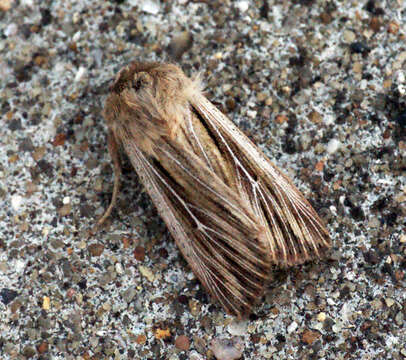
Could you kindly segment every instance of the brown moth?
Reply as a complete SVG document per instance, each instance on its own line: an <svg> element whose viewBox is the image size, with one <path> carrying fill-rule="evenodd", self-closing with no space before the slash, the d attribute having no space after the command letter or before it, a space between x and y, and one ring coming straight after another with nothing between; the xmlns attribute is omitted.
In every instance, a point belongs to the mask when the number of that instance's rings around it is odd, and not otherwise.
<svg viewBox="0 0 406 360"><path fill-rule="evenodd" d="M109 151L114 163L115 177L112 201L104 216L98 221L101 225L109 215L117 199L120 173L119 148L124 149L141 181L188 263L207 291L230 314L240 317L249 314L252 307L262 296L273 264L284 266L300 264L308 260L322 256L331 245L328 233L322 221L298 189L236 126L202 94L199 79L189 79L178 66L171 64L133 62L119 71L110 89L110 93L105 103L104 116L109 130L108 143Z"/></svg>

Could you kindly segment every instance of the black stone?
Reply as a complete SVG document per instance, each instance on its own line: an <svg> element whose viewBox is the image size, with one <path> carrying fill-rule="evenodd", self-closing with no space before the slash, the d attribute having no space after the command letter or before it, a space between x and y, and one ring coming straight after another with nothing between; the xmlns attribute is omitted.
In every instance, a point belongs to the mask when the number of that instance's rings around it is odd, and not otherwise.
<svg viewBox="0 0 406 360"><path fill-rule="evenodd" d="M352 53L354 53L367 54L369 51L370 53L370 48L363 42L358 41L350 44L350 49Z"/></svg>
<svg viewBox="0 0 406 360"><path fill-rule="evenodd" d="M44 27L45 26L49 25L52 21L52 15L49 9L42 9L40 10L42 18L41 19L41 23Z"/></svg>
<svg viewBox="0 0 406 360"><path fill-rule="evenodd" d="M399 114L399 115L395 117L394 121L400 126L404 128L406 128L406 111L403 112Z"/></svg>
<svg viewBox="0 0 406 360"><path fill-rule="evenodd" d="M11 131L22 130L22 124L20 119L12 119L8 125L8 127Z"/></svg>
<svg viewBox="0 0 406 360"><path fill-rule="evenodd" d="M40 168L41 172L45 174L48 177L52 177L53 172L53 168L51 164L45 160L42 159L37 162L37 166Z"/></svg>
<svg viewBox="0 0 406 360"><path fill-rule="evenodd" d="M3 288L0 292L0 300L6 305L7 305L15 299L18 295L18 293L14 290Z"/></svg>

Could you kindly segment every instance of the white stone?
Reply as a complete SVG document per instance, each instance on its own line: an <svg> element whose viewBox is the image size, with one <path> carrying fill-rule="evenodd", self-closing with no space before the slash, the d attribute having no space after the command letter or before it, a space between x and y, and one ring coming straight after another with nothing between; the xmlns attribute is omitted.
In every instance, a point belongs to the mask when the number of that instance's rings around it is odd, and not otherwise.
<svg viewBox="0 0 406 360"><path fill-rule="evenodd" d="M24 199L19 195L13 195L11 198L11 204L12 208L16 211L18 211L23 203Z"/></svg>
<svg viewBox="0 0 406 360"><path fill-rule="evenodd" d="M146 266L140 265L139 268L140 273L145 277L146 277L148 281L153 282L155 279L154 273L148 268Z"/></svg>
<svg viewBox="0 0 406 360"><path fill-rule="evenodd" d="M116 263L115 265L115 269L117 273L121 275L122 274L124 273L123 266L122 267L121 263Z"/></svg>
<svg viewBox="0 0 406 360"><path fill-rule="evenodd" d="M234 321L228 325L228 331L231 335L238 336L242 336L246 334L247 334L247 322L245 321Z"/></svg>
<svg viewBox="0 0 406 360"><path fill-rule="evenodd" d="M292 333L298 328L298 324L294 321L288 326L287 331L290 335Z"/></svg>
<svg viewBox="0 0 406 360"><path fill-rule="evenodd" d="M131 1L130 3L133 5L139 5L140 9L145 12L149 14L156 15L159 13L160 9L160 5L158 1L151 0L147 0L141 1L141 4L139 4L139 0L137 1Z"/></svg>
<svg viewBox="0 0 406 360"><path fill-rule="evenodd" d="M331 298L327 298L327 301L328 305L332 306L336 304L334 300Z"/></svg>
<svg viewBox="0 0 406 360"><path fill-rule="evenodd" d="M330 140L327 146L327 151L329 154L333 154L339 150L341 146L341 142L340 141L336 139L331 139L333 140Z"/></svg>
<svg viewBox="0 0 406 360"><path fill-rule="evenodd" d="M81 66L78 70L75 76L74 82L78 82L84 77L87 72L87 69L86 68Z"/></svg>
<svg viewBox="0 0 406 360"><path fill-rule="evenodd" d="M249 2L247 1L239 1L234 5L242 12L246 12L248 10L249 6Z"/></svg>
<svg viewBox="0 0 406 360"><path fill-rule="evenodd" d="M18 28L16 24L14 23L10 23L4 30L4 35L8 37L16 35L18 31Z"/></svg>
<svg viewBox="0 0 406 360"><path fill-rule="evenodd" d="M247 113L247 115L248 117L253 119L256 118L257 114L257 111L252 110L248 110Z"/></svg>

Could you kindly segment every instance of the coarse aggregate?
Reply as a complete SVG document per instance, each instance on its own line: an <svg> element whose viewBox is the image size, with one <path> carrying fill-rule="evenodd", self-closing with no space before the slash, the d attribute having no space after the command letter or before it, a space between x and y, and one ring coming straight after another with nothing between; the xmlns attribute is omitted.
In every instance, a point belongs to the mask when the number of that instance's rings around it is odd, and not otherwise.
<svg viewBox="0 0 406 360"><path fill-rule="evenodd" d="M166 0L76 1L0 0L0 359L167 359L171 360L236 359L406 359L406 2L401 0L237 0ZM106 127L101 114L111 81L120 68L132 61L176 61L189 76L200 73L207 94L272 160L290 176L326 222L334 245L323 260L287 269L275 269L266 294L247 320L237 321L211 301L181 255L124 155L124 171L118 205L102 230L89 238L89 231L109 204L113 183L113 172L106 142Z"/></svg>

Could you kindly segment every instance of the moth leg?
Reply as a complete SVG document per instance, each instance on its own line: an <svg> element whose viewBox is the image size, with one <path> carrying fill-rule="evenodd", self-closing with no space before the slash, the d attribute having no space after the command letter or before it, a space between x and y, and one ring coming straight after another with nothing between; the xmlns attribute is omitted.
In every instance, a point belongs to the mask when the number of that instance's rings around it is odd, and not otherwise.
<svg viewBox="0 0 406 360"><path fill-rule="evenodd" d="M112 197L109 206L101 218L97 221L97 226L101 226L110 215L116 203L119 191L120 184L121 170L121 166L119 157L118 146L113 133L109 131L108 138L108 150L113 162L114 172L114 184Z"/></svg>

